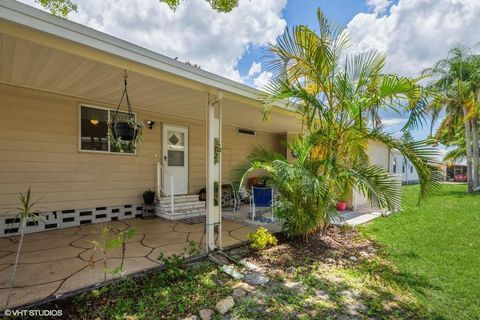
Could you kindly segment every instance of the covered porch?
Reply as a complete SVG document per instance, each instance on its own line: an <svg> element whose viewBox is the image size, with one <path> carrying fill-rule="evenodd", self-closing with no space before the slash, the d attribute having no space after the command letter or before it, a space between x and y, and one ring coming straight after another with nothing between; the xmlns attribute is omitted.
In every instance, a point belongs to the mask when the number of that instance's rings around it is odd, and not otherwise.
<svg viewBox="0 0 480 320"><path fill-rule="evenodd" d="M30 189L43 220L27 222L25 239L14 289L13 306L63 294L102 281L104 276L97 263L92 271L88 263L94 240L104 225L138 229L135 238L128 241L125 264L126 274L159 267L158 254L181 253L190 240L198 243L206 252L245 241L254 228L223 219L220 205L215 197L221 198L221 189L214 187L230 181L237 166L246 160L252 149L259 146L282 153L286 151L282 143L289 134L300 131L300 122L290 110L279 107L273 109L269 122L263 122L263 106L258 100L258 90L153 52L67 20L58 18L15 1L0 2L0 94L2 98L0 128L0 293L5 296L20 231L20 224L11 208L18 207L18 194ZM122 95L124 73L128 74L128 90L136 120L143 124L143 140L132 153L113 151L106 129ZM181 199L189 199L204 208L202 222L192 224L174 220L188 218L188 214L176 218L174 206ZM148 189L156 191L158 200L155 213L163 219L139 220L143 210L142 194ZM113 252L109 261L119 261L119 252ZM198 198L202 188L207 192L204 200ZM182 131L183 137L171 135ZM124 102L119 110L126 111Z"/></svg>
<svg viewBox="0 0 480 320"><path fill-rule="evenodd" d="M127 241L124 268L125 275L132 274L161 267L161 263L157 258L161 253L167 256L175 254L182 254L188 247L191 240L205 250L205 226L203 222L189 224L178 221L129 219L121 221L75 227L26 235L24 239L23 248L11 299L10 307L14 307L63 296L87 288L91 288L104 281L104 273L102 269L101 255L96 255L94 266L89 262L93 251L92 240L99 240L99 233L102 227L107 227L123 229L132 228L136 229L136 235L131 239ZM19 236L0 238L0 300L5 301L19 239ZM255 231L255 227L243 225L236 222L224 220L222 227L222 240L225 247L241 244L248 239L248 234ZM121 249L112 249L107 255L107 267L113 268L119 265L121 260ZM107 274L107 279L112 279L111 275Z"/></svg>

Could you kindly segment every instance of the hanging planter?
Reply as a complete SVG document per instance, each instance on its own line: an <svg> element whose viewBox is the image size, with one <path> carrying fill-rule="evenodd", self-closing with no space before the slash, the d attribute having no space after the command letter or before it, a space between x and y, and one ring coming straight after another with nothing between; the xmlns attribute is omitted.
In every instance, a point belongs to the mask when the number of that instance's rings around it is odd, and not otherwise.
<svg viewBox="0 0 480 320"><path fill-rule="evenodd" d="M116 110L113 115L112 120L109 125L109 138L114 151L125 152L134 152L136 145L142 141L142 133L141 135L142 124L136 120L135 116L132 111L127 89L128 84L127 81L127 74L125 69L124 82L124 90ZM126 99L128 111L126 112L119 112L121 104L124 98ZM119 117L119 113L126 114L127 117Z"/></svg>

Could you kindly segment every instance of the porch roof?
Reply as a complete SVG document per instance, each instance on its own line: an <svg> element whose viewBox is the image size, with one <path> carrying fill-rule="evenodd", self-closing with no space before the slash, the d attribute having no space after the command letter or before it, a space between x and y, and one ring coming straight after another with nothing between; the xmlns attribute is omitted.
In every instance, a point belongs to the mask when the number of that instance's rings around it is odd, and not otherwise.
<svg viewBox="0 0 480 320"><path fill-rule="evenodd" d="M11 0L5 0L0 3L0 51L2 58L0 62L0 82L76 97L86 101L95 101L110 105L116 105L123 89L123 69L127 69L129 77L129 91L134 107L138 109L197 120L204 121L207 93L216 94L221 90L224 94L224 124L269 132L298 132L300 128L300 120L294 116L292 110L280 105L274 110L268 124L262 121L262 106L257 100L259 90L186 64L76 23Z"/></svg>

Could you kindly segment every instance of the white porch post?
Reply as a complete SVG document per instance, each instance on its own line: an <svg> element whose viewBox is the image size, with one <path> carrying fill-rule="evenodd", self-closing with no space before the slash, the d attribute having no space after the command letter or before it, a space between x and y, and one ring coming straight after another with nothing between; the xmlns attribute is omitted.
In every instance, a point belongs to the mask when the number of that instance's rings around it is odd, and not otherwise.
<svg viewBox="0 0 480 320"><path fill-rule="evenodd" d="M207 149L206 156L206 189L207 193L206 210L206 247L207 251L211 251L217 248L215 237L215 226L218 226L218 247L221 248L221 183L221 173L222 167L221 162L221 152L218 156L218 162L215 164L215 140L217 139L221 147L222 107L222 94L220 91L216 97L211 97L207 94L206 130ZM217 197L214 196L215 192L217 192Z"/></svg>

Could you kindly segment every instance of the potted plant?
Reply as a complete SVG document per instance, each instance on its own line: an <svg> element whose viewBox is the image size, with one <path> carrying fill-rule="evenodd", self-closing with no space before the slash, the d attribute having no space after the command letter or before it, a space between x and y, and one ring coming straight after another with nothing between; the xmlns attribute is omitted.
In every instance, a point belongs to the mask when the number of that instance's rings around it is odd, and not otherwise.
<svg viewBox="0 0 480 320"><path fill-rule="evenodd" d="M141 123L137 122L134 116L127 121L119 121L112 123L113 131L114 138L124 141L135 141L137 138L137 136L142 133L140 131L142 127Z"/></svg>
<svg viewBox="0 0 480 320"><path fill-rule="evenodd" d="M112 151L119 152L127 152L131 153L135 152L136 145L142 142L143 139L141 129L143 125L134 118L130 118L128 122L122 121L113 122L109 124L108 134L110 142L112 147Z"/></svg>
<svg viewBox="0 0 480 320"><path fill-rule="evenodd" d="M116 110L108 127L108 133L110 141L115 151L122 152L122 151L133 152L136 144L141 142L142 138L141 132L142 124L138 122L132 109L127 89L127 74L125 69L124 82L124 90L121 98ZM120 112L119 110L124 98L126 98L128 112Z"/></svg>
<svg viewBox="0 0 480 320"><path fill-rule="evenodd" d="M144 204L149 205L150 205L154 204L155 200L155 192L151 190L148 190L144 192L143 195Z"/></svg>
<svg viewBox="0 0 480 320"><path fill-rule="evenodd" d="M341 212L346 210L347 208L347 202L344 200L338 200L337 204L336 205L336 209Z"/></svg>
<svg viewBox="0 0 480 320"><path fill-rule="evenodd" d="M351 191L351 186L349 186L348 182L343 182L341 187L339 190L340 192L338 200L336 206L337 211L343 212L344 211L347 209L347 203L346 199L348 199L349 198L351 194L350 189Z"/></svg>

